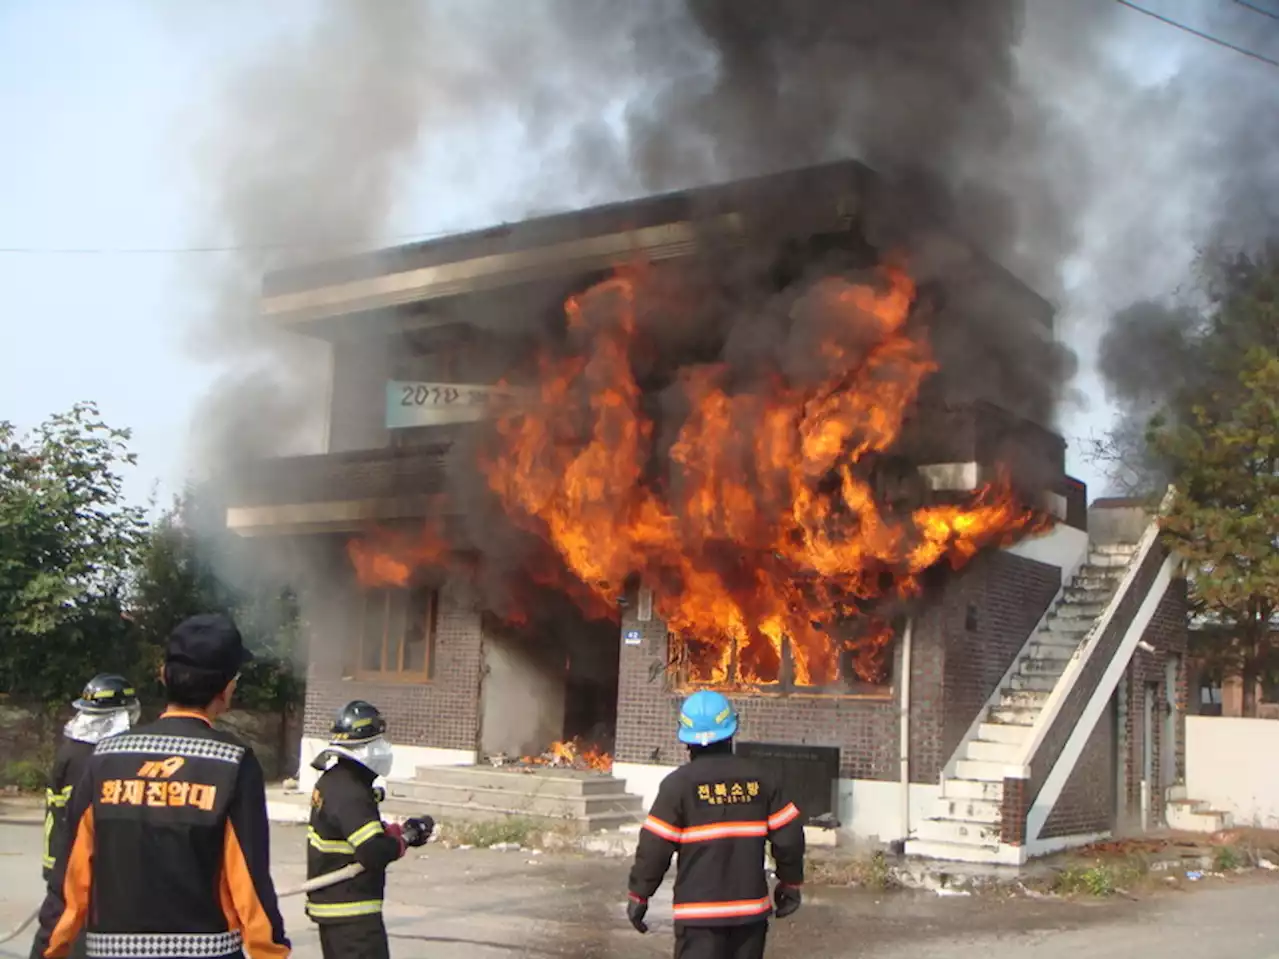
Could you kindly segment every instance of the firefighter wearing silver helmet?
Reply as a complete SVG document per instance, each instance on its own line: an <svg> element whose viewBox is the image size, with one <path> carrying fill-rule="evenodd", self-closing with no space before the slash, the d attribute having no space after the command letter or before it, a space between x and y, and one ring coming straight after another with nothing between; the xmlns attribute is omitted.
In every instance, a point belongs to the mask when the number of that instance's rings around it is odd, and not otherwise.
<svg viewBox="0 0 1280 959"><path fill-rule="evenodd" d="M374 705L358 699L339 709L331 729L329 745L311 764L323 772L313 788L307 857L309 879L358 863L365 869L358 876L308 894L307 913L318 926L324 959L387 959L390 952L382 912L387 865L403 856L407 847L425 845L435 825L430 816L410 818L402 824L384 824L378 809L379 795L374 783L391 772L393 750L386 737L387 723Z"/></svg>
<svg viewBox="0 0 1280 959"><path fill-rule="evenodd" d="M72 703L76 713L64 726L63 739L57 751L46 789L46 847L43 860L44 877L47 882L57 858L64 851L67 841L66 816L73 789L83 771L85 762L101 739L127 731L140 717L140 705L134 686L123 677L115 674L98 674L88 681L78 699Z"/></svg>

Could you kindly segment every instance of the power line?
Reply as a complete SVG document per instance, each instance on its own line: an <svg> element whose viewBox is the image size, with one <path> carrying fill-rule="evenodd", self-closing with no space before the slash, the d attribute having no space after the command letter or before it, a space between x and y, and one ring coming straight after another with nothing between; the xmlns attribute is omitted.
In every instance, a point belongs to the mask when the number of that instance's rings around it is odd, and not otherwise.
<svg viewBox="0 0 1280 959"><path fill-rule="evenodd" d="M1276 60L1208 34L1140 6L1127 0L1115 0L1120 4L1141 13L1188 33L1251 58L1267 63L1273 66L1280 66L1280 62Z"/></svg>
<svg viewBox="0 0 1280 959"><path fill-rule="evenodd" d="M1238 4L1272 19L1280 19L1280 14L1264 8L1255 5L1244 0L1233 0Z"/></svg>
<svg viewBox="0 0 1280 959"><path fill-rule="evenodd" d="M0 247L0 255L156 255L215 254L301 250L341 250L362 246L383 247L400 243L436 239L466 231L441 231L430 233L413 233L370 238L325 242L225 245L163 246L130 247L112 246L66 246L62 247L18 246Z"/></svg>

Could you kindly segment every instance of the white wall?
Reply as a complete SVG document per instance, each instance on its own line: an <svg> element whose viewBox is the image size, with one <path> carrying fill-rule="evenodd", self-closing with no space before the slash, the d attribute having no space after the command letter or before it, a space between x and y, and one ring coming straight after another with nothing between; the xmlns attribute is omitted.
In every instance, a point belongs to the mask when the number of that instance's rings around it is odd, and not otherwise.
<svg viewBox="0 0 1280 959"><path fill-rule="evenodd" d="M1186 721L1186 786L1188 799L1206 801L1212 809L1230 812L1236 826L1256 826L1273 829L1280 827L1280 722L1273 720L1221 717L1187 716Z"/></svg>
<svg viewBox="0 0 1280 959"><path fill-rule="evenodd" d="M393 742L393 764L390 779L413 779L418 766L473 765L476 759L475 751L402 745ZM309 793L320 773L311 766L312 761L327 745L327 740L315 737L303 737L300 742L299 759L299 790Z"/></svg>
<svg viewBox="0 0 1280 959"><path fill-rule="evenodd" d="M1006 549L1009 553L1043 563L1060 567L1063 585L1070 581L1081 563L1085 560L1088 551L1089 537L1087 533L1059 522L1048 533L1023 540Z"/></svg>
<svg viewBox="0 0 1280 959"><path fill-rule="evenodd" d="M904 837L902 826L901 783L894 782L848 779L839 779L837 789L837 815L843 831L860 838L871 838L886 842ZM656 797L659 784L675 767L662 765L615 763L612 775L625 781L627 791L642 796L647 810ZM940 793L940 787L932 784L912 784L910 795L912 826L934 813L934 804Z"/></svg>

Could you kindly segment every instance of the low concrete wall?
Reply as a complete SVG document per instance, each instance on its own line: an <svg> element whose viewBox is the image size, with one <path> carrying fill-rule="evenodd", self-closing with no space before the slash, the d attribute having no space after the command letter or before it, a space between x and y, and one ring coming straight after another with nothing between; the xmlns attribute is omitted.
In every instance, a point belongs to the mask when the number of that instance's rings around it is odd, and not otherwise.
<svg viewBox="0 0 1280 959"><path fill-rule="evenodd" d="M1207 802L1213 808L1231 813L1235 825L1280 828L1280 721L1260 719L1188 716L1186 720L1186 785L1188 798Z"/></svg>

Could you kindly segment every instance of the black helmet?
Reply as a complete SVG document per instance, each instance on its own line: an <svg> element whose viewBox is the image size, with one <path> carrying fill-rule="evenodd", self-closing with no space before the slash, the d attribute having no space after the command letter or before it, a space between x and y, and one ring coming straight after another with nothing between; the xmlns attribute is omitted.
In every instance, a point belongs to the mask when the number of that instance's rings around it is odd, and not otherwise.
<svg viewBox="0 0 1280 959"><path fill-rule="evenodd" d="M375 706L363 700L355 700L342 707L336 714L330 733L330 742L334 744L347 745L357 745L370 741L385 733L387 724Z"/></svg>
<svg viewBox="0 0 1280 959"><path fill-rule="evenodd" d="M73 707L82 712L108 712L120 709L136 709L139 705L135 688L122 676L115 674L100 674L93 677L85 686L79 698L73 702Z"/></svg>

